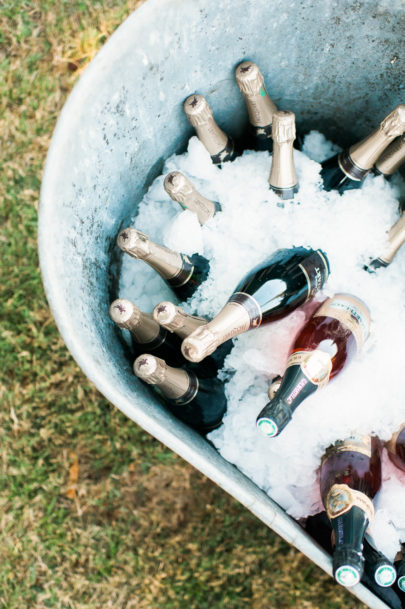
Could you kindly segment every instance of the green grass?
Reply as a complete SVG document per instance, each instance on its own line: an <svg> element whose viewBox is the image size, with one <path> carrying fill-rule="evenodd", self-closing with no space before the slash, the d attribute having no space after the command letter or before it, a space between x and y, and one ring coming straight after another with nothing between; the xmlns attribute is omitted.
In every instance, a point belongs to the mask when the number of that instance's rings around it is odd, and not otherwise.
<svg viewBox="0 0 405 609"><path fill-rule="evenodd" d="M6 0L0 9L0 121L1 145L0 210L2 226L0 253L2 259L0 352L1 356L0 413L0 607L10 609L99 609L228 609L351 608L361 605L305 558L204 477L132 423L105 400L85 378L68 353L54 325L41 285L36 246L37 207L43 165L55 121L76 79L109 35L138 4L135 0L79 1L75 0Z"/></svg>

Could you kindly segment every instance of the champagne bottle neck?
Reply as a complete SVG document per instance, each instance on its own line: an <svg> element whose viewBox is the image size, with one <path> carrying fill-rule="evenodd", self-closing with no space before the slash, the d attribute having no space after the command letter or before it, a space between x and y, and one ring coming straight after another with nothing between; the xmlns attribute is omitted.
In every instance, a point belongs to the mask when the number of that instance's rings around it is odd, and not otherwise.
<svg viewBox="0 0 405 609"><path fill-rule="evenodd" d="M161 329L150 314L142 313L141 318L139 322L135 324L128 324L127 328L131 333L136 343L143 344L156 342L154 341L159 340L163 343L164 337L162 334Z"/></svg>
<svg viewBox="0 0 405 609"><path fill-rule="evenodd" d="M387 243L385 248L383 252L378 259L382 261L385 266L391 263L395 256L398 251L405 242L405 214L403 214L399 220L393 225L388 234Z"/></svg>
<svg viewBox="0 0 405 609"><path fill-rule="evenodd" d="M391 176L405 161L405 137L404 135L394 140L386 149L378 159L375 165L377 171L385 176Z"/></svg>
<svg viewBox="0 0 405 609"><path fill-rule="evenodd" d="M260 413L257 419L257 426L266 436L273 437L281 433L289 422L295 410L305 399L319 388L327 384L332 370L332 360L328 354L319 350L312 351L299 351L291 354L287 362L287 367L280 385L276 394Z"/></svg>
<svg viewBox="0 0 405 609"><path fill-rule="evenodd" d="M385 118L376 130L371 133L368 137L350 147L349 152L349 156L355 165L365 171L369 171L385 149L395 138L403 133L405 129L405 105L399 106Z"/></svg>
<svg viewBox="0 0 405 609"><path fill-rule="evenodd" d="M161 359L148 354L140 355L135 361L134 366L134 371L136 375L147 383L155 386L164 397L175 402L178 405L185 405L195 398L198 392L198 380L194 373L182 369L169 366Z"/></svg>
<svg viewBox="0 0 405 609"><path fill-rule="evenodd" d="M298 182L295 169L293 154L293 140L290 141L282 142L273 141L273 152L271 169L269 179L269 184L271 188L279 194L281 194L283 190L293 191L293 193L298 191Z"/></svg>
<svg viewBox="0 0 405 609"><path fill-rule="evenodd" d="M169 302L163 302L156 306L153 313L154 319L162 326L168 330L177 334L180 338L184 339L198 328L207 324L207 320L195 316L189 315L182 309Z"/></svg>
<svg viewBox="0 0 405 609"><path fill-rule="evenodd" d="M369 523L369 519L367 513L360 507L354 505L344 513L338 516L330 518L334 535L335 545L333 556L333 568L335 579L342 585L348 587L354 586L360 581L364 567L364 559L362 555L362 544L365 532Z"/></svg>
<svg viewBox="0 0 405 609"><path fill-rule="evenodd" d="M214 352L219 345L239 334L248 330L251 326L251 318L247 309L241 304L237 302L228 302L225 306L215 318L206 324L202 325L183 341L182 348L182 352L186 359L194 362L198 362Z"/></svg>
<svg viewBox="0 0 405 609"><path fill-rule="evenodd" d="M271 125L273 115L278 109L267 93L264 83L264 79L257 65L252 62L244 62L236 68L235 73L238 86L245 99L248 111L250 123L255 127L260 127L265 128Z"/></svg>
<svg viewBox="0 0 405 609"><path fill-rule="evenodd" d="M188 209L196 214L200 223L203 224L209 220L215 213L218 209L218 204L208 199L202 195L184 175L179 172L172 172L165 178L164 186L166 191L172 199L180 204L184 209Z"/></svg>
<svg viewBox="0 0 405 609"><path fill-rule="evenodd" d="M151 315L144 313L130 301L126 299L117 299L110 305L110 317L118 326L131 332L134 342L142 344L149 343L153 343L157 340L163 342L164 338L161 334L161 328Z"/></svg>
<svg viewBox="0 0 405 609"><path fill-rule="evenodd" d="M262 87L257 91L249 93L243 93L247 108L250 122L254 127L263 128L269 127L272 123L273 115L277 110L276 106L269 96L263 84Z"/></svg>

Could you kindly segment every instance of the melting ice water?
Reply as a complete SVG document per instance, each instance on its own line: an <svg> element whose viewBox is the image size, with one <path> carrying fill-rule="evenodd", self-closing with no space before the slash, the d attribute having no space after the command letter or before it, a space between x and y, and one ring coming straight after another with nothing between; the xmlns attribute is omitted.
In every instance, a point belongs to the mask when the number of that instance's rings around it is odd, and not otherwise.
<svg viewBox="0 0 405 609"><path fill-rule="evenodd" d="M369 306L372 316L371 334L361 353L340 376L300 405L289 425L279 437L269 440L255 428L256 417L268 400L267 391L271 378L284 372L290 343L317 304L309 303L283 320L239 336L225 363L223 378L230 378L226 385L228 408L222 427L208 435L223 457L238 467L296 519L322 510L317 483L317 470L322 455L328 445L353 433L376 434L384 441L405 421L405 385L402 372L405 359L405 247L390 266L371 275L363 270L363 265L383 251L386 232L398 219L398 197L404 182L397 176L389 183L381 177L368 176L362 188L340 194L321 190L320 162L338 150L319 133L311 132L305 139L303 152L293 152L300 188L293 203L281 204L279 198L267 188L271 157L265 152L247 151L232 163L226 163L221 170L212 164L210 157L196 137L191 138L187 152L181 156L174 155L166 161L163 174L152 184L131 224L159 243L187 254L201 253L211 261L210 277L184 307L187 311L212 317L220 310L244 274L278 248L301 246L320 248L328 254L332 273L318 301L339 292L349 292L363 299ZM376 501L377 511L372 530L376 544L392 559L399 547L399 539L405 541L405 510L394 504L405 499L404 478L384 459L385 483ZM124 256L119 296L133 301L144 311L149 312L162 300L175 300L171 291L159 276L143 262ZM170 200L163 187L164 176L173 169L183 172L206 197L220 202L223 210L201 228L196 216Z"/></svg>

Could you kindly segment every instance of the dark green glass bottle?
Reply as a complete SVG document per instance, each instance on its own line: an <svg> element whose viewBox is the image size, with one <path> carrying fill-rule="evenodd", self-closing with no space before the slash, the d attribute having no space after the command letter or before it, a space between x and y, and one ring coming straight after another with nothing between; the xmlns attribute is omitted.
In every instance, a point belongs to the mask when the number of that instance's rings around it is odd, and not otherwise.
<svg viewBox="0 0 405 609"><path fill-rule="evenodd" d="M367 436L354 436L338 442L328 448L322 460L320 471L320 488L322 500L330 520L334 534L333 571L335 579L343 586L350 587L359 583L364 569L363 542L365 532L374 515L374 510L372 500L381 486L381 446L378 438Z"/></svg>
<svg viewBox="0 0 405 609"><path fill-rule="evenodd" d="M161 359L149 354L142 354L134 361L134 372L142 380L150 385L169 409L175 416L201 433L205 434L220 426L227 407L227 403L223 383L215 378L206 379L200 378L192 371L185 369L170 367Z"/></svg>

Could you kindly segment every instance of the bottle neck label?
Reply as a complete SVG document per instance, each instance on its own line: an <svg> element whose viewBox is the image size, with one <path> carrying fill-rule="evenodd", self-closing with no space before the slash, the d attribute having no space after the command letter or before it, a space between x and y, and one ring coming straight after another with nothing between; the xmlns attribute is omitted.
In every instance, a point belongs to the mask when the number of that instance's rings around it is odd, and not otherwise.
<svg viewBox="0 0 405 609"><path fill-rule="evenodd" d="M349 179L356 181L362 181L366 176L369 172L369 169L362 169L361 167L357 166L355 162L351 159L350 155L346 152L342 152L338 157L338 163L341 170Z"/></svg>
<svg viewBox="0 0 405 609"><path fill-rule="evenodd" d="M314 317L322 316L336 319L354 335L358 351L360 350L369 334L371 320L369 310L363 302L356 298L349 295L341 294L327 300L314 315Z"/></svg>
<svg viewBox="0 0 405 609"><path fill-rule="evenodd" d="M247 312L249 316L250 322L250 327L242 330L242 331L246 331L248 329L255 328L259 327L262 321L262 313L261 308L255 298L248 294L241 292L235 292L230 298L228 302L231 303L235 303L241 305ZM235 336L234 332L230 337Z"/></svg>
<svg viewBox="0 0 405 609"><path fill-rule="evenodd" d="M331 520L340 516L343 514L348 512L355 506L361 509L366 515L369 522L371 522L374 516L374 507L370 498L362 492L352 489L347 484L334 484L329 491L326 500L326 505L325 505L328 516Z"/></svg>
<svg viewBox="0 0 405 609"><path fill-rule="evenodd" d="M174 277L167 279L167 283L172 287L177 288L183 286L188 282L192 275L194 270L194 266L186 255L180 253L181 262L181 266L177 273Z"/></svg>
<svg viewBox="0 0 405 609"><path fill-rule="evenodd" d="M302 261L299 265L306 278L308 289L308 294L306 300L312 299L316 292L320 290L326 282L329 276L329 267L328 262L324 254L319 249Z"/></svg>
<svg viewBox="0 0 405 609"><path fill-rule="evenodd" d="M323 458L322 463L328 459L332 454L340 453L349 451L350 452L355 452L360 453L364 455L369 458L371 458L372 450L372 441L371 436L364 435L352 435L347 438L343 441L339 441L334 444L327 449Z"/></svg>
<svg viewBox="0 0 405 609"><path fill-rule="evenodd" d="M320 350L316 350L312 351L297 351L290 355L287 362L287 368L294 366L300 366L302 372L305 378L312 384L317 386L317 389L327 384L329 380L332 369L332 360L329 354ZM291 403L289 400L296 396L287 396L286 399L287 403ZM302 384L303 379L301 379L300 384ZM296 393L298 387L295 390Z"/></svg>
<svg viewBox="0 0 405 609"><path fill-rule="evenodd" d="M189 385L186 391L183 395L176 399L172 400L174 404L182 406L187 404L191 402L196 396L198 392L199 388L199 384L198 379L194 373L190 372L188 373L189 379Z"/></svg>

